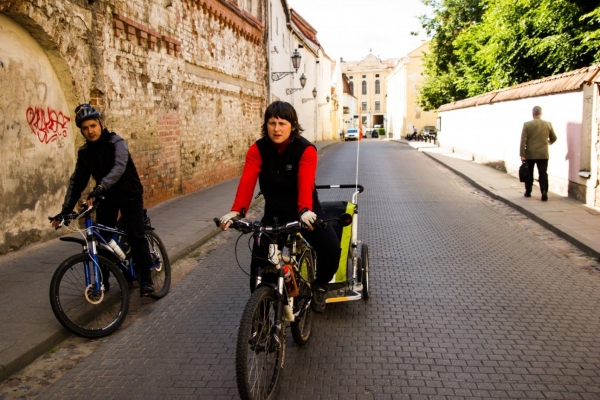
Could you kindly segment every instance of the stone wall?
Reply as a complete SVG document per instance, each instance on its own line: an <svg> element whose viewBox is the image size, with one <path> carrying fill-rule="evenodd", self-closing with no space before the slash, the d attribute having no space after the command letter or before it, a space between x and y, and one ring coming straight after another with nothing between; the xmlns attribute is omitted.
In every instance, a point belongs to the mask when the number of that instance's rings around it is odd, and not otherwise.
<svg viewBox="0 0 600 400"><path fill-rule="evenodd" d="M171 198L200 189L239 175L247 148L259 136L267 90L267 58L264 42L264 5L252 4L253 15L226 0L133 0L129 1L49 0L8 0L0 3L0 84L13 86L13 96L6 92L0 93L0 166L3 170L0 188L0 254L15 249L25 244L54 236L46 217L59 211L78 148L84 142L73 120L73 110L80 102L89 102L102 111L106 126L125 138L145 188L145 205L151 206ZM18 35L23 41L17 48L8 46ZM17 193L28 200L18 200Z"/></svg>

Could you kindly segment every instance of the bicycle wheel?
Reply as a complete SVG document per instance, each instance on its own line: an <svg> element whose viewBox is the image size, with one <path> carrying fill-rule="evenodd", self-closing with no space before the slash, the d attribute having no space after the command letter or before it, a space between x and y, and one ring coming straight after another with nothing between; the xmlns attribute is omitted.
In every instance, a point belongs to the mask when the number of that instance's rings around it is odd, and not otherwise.
<svg viewBox="0 0 600 400"><path fill-rule="evenodd" d="M148 230L146 236L150 245L150 251L154 266L151 271L151 275L155 291L149 296L155 299L160 299L167 295L170 288L171 280L171 266L166 249L162 241L154 231Z"/></svg>
<svg viewBox="0 0 600 400"><path fill-rule="evenodd" d="M276 326L276 318L278 302L273 289L266 287L259 287L253 293L247 303L241 319L238 334L236 354L236 376L239 394L242 400L266 400L275 398L284 364L286 344L286 330L283 321L280 327Z"/></svg>
<svg viewBox="0 0 600 400"><path fill-rule="evenodd" d="M60 323L69 331L79 336L89 338L99 338L111 334L121 325L127 315L129 304L129 292L128 285L121 271L109 260L102 256L98 256L100 269L93 268L93 263L88 253L81 253L68 258L59 265L52 278L50 286L50 301L53 312ZM94 283L96 271L109 271L108 279L103 272L105 291L97 291L94 284L87 286L85 276L86 267L89 271L91 279Z"/></svg>
<svg viewBox="0 0 600 400"><path fill-rule="evenodd" d="M362 244L361 250L362 266L362 282L363 287L362 294L364 300L366 301L370 298L369 285L369 261L368 248L367 244Z"/></svg>
<svg viewBox="0 0 600 400"><path fill-rule="evenodd" d="M311 335L313 316L310 306L310 302L312 299L312 291L310 284L315 280L315 269L312 257L305 252L299 261L299 273L300 277L296 280L299 287L299 295L294 298L294 306L293 310L294 314L298 313L295 321L291 323L291 330L294 342L301 346L306 345Z"/></svg>

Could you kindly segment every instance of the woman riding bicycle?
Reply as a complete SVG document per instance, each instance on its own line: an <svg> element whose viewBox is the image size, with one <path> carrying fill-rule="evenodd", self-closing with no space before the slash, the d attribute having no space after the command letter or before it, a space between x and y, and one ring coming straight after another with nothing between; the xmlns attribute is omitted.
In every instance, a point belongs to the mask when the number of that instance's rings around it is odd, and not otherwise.
<svg viewBox="0 0 600 400"><path fill-rule="evenodd" d="M325 296L329 282L337 271L341 253L340 242L332 227L318 228L312 226L316 220L328 218L321 208L315 185L315 178L317 166L317 152L315 147L307 140L301 136L302 128L298 122L296 111L291 104L279 100L269 105L265 112L261 134L262 138L256 141L247 152L245 165L233 205L230 212L220 218L221 228L226 231L233 219L244 217L251 202L257 180L265 200L265 210L261 223L270 225L274 224L276 218L278 224L300 220L307 226L301 233L316 251L318 261L316 278L313 284L314 300L311 304L314 311L322 313L325 308ZM252 253L250 288L254 290L259 268L265 264L269 242L265 234L255 237Z"/></svg>

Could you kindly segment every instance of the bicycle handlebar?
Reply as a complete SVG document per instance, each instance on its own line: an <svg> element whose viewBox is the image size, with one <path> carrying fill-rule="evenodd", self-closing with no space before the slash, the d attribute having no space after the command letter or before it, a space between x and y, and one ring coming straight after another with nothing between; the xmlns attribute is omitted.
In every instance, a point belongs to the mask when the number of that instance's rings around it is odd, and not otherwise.
<svg viewBox="0 0 600 400"><path fill-rule="evenodd" d="M65 226L69 225L71 221L80 219L84 217L97 207L98 202L106 198L102 196L98 196L96 201L91 206L87 206L87 204L84 200L81 205L82 210L80 213L74 212L68 213L70 214L65 214L61 216L59 225L55 229ZM48 219L51 221L58 220L58 218L49 216Z"/></svg>
<svg viewBox="0 0 600 400"><path fill-rule="evenodd" d="M263 226L259 221L251 222L242 220L232 221L231 228L235 229L243 233L258 232L280 233L285 232L298 232L307 226L300 221L294 221L282 225L272 226ZM318 220L314 223L317 227L324 228L327 226L327 221L323 220ZM213 219L217 227L220 227L220 221L217 217Z"/></svg>

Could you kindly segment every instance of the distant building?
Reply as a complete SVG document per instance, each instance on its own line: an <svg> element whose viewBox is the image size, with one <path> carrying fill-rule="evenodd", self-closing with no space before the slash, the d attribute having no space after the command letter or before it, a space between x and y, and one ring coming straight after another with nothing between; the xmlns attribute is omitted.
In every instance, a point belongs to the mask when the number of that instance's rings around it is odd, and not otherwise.
<svg viewBox="0 0 600 400"><path fill-rule="evenodd" d="M424 126L436 126L437 113L434 111L423 111L418 103L419 99L419 90L422 83L425 78L423 75L424 68L422 58L429 48L429 41L424 43L399 60L393 69L387 76L387 88L388 92L387 103L388 118L387 123L387 128L390 133L391 137L399 138L413 132L413 126L417 126L419 133Z"/></svg>
<svg viewBox="0 0 600 400"><path fill-rule="evenodd" d="M381 60L370 52L362 61L350 61L342 64L342 71L347 77L351 94L357 99L357 103L362 119L363 126L367 129L371 129L375 125L380 125L385 126L387 108L386 104L387 88L387 82L386 78L390 74L397 62L397 59Z"/></svg>

